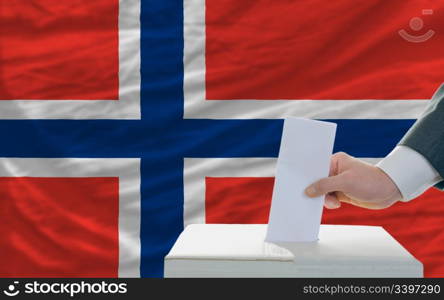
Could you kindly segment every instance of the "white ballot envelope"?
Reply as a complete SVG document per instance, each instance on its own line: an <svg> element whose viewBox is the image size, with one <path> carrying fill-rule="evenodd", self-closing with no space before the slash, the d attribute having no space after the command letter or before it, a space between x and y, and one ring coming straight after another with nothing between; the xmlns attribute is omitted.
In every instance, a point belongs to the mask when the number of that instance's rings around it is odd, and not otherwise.
<svg viewBox="0 0 444 300"><path fill-rule="evenodd" d="M284 125L279 155L277 163L275 180L266 238L266 242L312 242L318 240L324 197L310 198L304 194L305 188L317 180L328 176L336 129L336 123L289 117L285 120Z"/></svg>

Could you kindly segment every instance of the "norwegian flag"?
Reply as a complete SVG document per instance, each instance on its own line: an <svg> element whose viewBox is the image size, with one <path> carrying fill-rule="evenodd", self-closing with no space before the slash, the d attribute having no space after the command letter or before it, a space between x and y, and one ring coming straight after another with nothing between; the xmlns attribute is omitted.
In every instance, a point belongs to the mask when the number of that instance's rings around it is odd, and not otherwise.
<svg viewBox="0 0 444 300"><path fill-rule="evenodd" d="M292 116L329 120L338 123L335 151L344 151L373 163L386 155L414 122L444 78L444 23L444 5L430 0L369 0L365 1L289 0L207 0L164 1L146 0L9 0L0 3L0 172L0 211L3 221L0 237L0 247L9 259L0 265L0 277L159 277L163 275L163 259L186 224L195 223L267 223L283 117ZM323 222L331 224L383 225L402 245L424 264L426 277L441 277L444 273L444 195L432 189L418 199L380 211L371 211L345 205L339 210L324 212Z"/></svg>

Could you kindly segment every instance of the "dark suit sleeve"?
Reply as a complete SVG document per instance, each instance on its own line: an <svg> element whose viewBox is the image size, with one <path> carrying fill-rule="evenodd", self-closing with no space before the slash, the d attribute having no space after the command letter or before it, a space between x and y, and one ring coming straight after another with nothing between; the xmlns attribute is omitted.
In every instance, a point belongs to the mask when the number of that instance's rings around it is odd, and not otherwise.
<svg viewBox="0 0 444 300"><path fill-rule="evenodd" d="M421 154L427 159L440 175L444 179L444 83L433 97L422 116L414 124L400 142L399 144L407 146ZM437 188L444 189L444 180L436 185Z"/></svg>

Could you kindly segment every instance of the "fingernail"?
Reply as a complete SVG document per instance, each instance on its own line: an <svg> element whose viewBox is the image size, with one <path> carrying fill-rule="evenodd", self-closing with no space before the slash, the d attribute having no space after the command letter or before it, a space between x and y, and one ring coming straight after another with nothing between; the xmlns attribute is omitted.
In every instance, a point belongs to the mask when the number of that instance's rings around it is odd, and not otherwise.
<svg viewBox="0 0 444 300"><path fill-rule="evenodd" d="M337 202L332 204L332 209L335 209L340 208L341 205L340 202Z"/></svg>
<svg viewBox="0 0 444 300"><path fill-rule="evenodd" d="M328 209L336 209L340 207L341 205L341 204L338 200L330 198L332 197L328 195L327 195L325 199L325 201L324 206Z"/></svg>
<svg viewBox="0 0 444 300"><path fill-rule="evenodd" d="M314 186L309 186L305 191L305 192L307 195L307 196L311 197L315 196L316 192L316 188L315 190Z"/></svg>

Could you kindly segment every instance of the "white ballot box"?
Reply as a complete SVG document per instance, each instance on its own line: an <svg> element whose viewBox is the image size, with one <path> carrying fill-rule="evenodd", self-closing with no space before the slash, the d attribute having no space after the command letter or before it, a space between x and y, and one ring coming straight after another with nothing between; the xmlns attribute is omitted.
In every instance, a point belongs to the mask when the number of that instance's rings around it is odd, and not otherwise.
<svg viewBox="0 0 444 300"><path fill-rule="evenodd" d="M390 235L381 227L367 226L321 225L318 241L305 243L272 243L264 242L267 229L267 225L199 224L194 224L186 227L165 259L164 277L423 277L423 266Z"/></svg>

